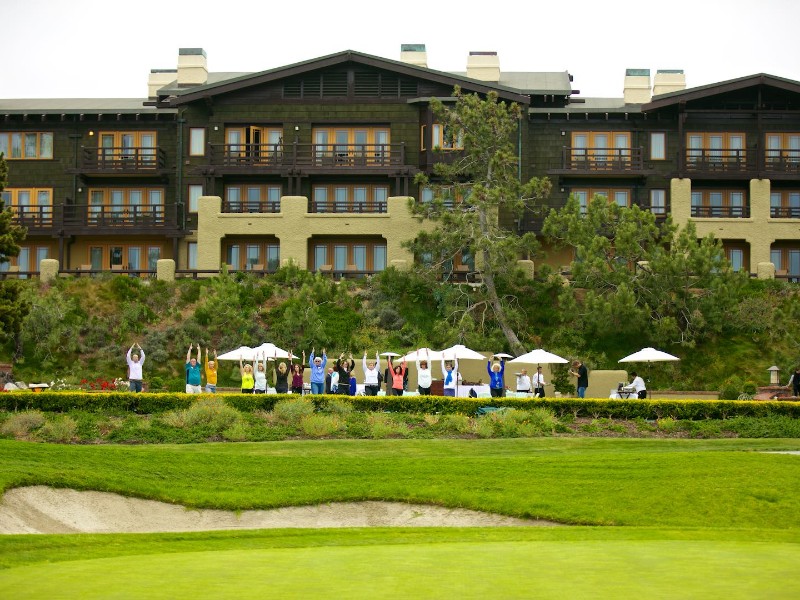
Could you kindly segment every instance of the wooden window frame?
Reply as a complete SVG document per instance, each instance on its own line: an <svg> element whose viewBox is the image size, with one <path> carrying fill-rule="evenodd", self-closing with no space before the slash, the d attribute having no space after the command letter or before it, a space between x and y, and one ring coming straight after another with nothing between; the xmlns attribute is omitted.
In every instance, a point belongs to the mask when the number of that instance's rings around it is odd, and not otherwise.
<svg viewBox="0 0 800 600"><path fill-rule="evenodd" d="M280 212L281 201L282 197L282 185L271 183L260 184L256 183L236 183L225 185L223 193L224 212L241 213L276 213ZM249 210L253 206L247 195L249 189L258 189L260 198L256 210ZM238 190L239 194L239 203L238 210L234 210L234 206L230 201L229 196L230 190ZM278 192L278 198L277 202L269 199L270 192Z"/></svg>
<svg viewBox="0 0 800 600"><path fill-rule="evenodd" d="M266 271L274 271L280 268L280 240L275 237L270 237L265 239L252 239L240 238L232 239L226 242L223 247L223 256L226 263L229 259L229 251L234 247L238 247L238 264L231 265L234 270L252 270L250 265L263 264ZM247 250L251 247L258 247L258 255L254 263L248 262L248 254ZM269 259L269 254L271 249L277 249L278 255L276 259ZM274 268L270 267L269 260L276 261Z"/></svg>
<svg viewBox="0 0 800 600"><path fill-rule="evenodd" d="M390 186L384 184L350 183L332 184L313 184L310 202L310 208L312 212L331 214L364 214L383 213L388 212L388 199L390 195ZM366 200L362 211L356 210L355 190L359 188L366 188ZM316 196L319 189L326 189L326 199L324 203L324 210L318 210L319 204ZM343 188L347 190L347 199L343 205L336 201L336 191ZM384 190L386 194L386 202L375 202L375 190Z"/></svg>
<svg viewBox="0 0 800 600"><path fill-rule="evenodd" d="M691 218L749 218L749 198L747 190L736 188L704 188L702 189L692 189L690 197L690 212ZM727 211L732 212L730 209L736 208L732 203L732 194L742 194L742 203L741 207L742 215L738 216L729 215L713 216L696 216L692 215L692 211L697 207L705 209L711 209L716 208L723 212ZM716 207L711 204L711 193L722 193L722 204ZM698 206L693 203L693 198L694 194L701 194L701 202Z"/></svg>
<svg viewBox="0 0 800 600"><path fill-rule="evenodd" d="M330 265L332 270L353 271L349 267L355 265L355 247L365 247L365 267L364 272L376 272L374 261L376 247L384 247L386 260L388 264L388 247L385 239L371 238L362 239L350 236L339 238L310 238L308 248L310 271L320 271L322 266ZM344 269L336 269L334 265L335 249L338 245L347 247ZM325 265L316 264L317 247L326 247L326 261Z"/></svg>
<svg viewBox="0 0 800 600"><path fill-rule="evenodd" d="M105 214L110 209L118 209L127 216L134 211L134 219L139 211L143 221L148 217L156 221L160 220L162 224L166 222L166 188L158 186L132 187L113 186L105 187L91 187L87 189L87 216L90 224L94 224L91 218L94 213L92 209L99 206L101 209L100 213ZM114 206L111 201L113 192L123 192L123 204ZM141 205L131 204L130 200L132 192L140 192L142 199ZM158 204L151 204L150 199L152 192L160 192L162 201ZM102 194L103 202L99 205L91 204L92 196L96 193Z"/></svg>
<svg viewBox="0 0 800 600"><path fill-rule="evenodd" d="M650 144L650 148L649 159L652 161L663 161L667 159L667 131L652 131L649 136ZM662 154L661 156L657 156L654 151L657 146L654 142L655 136L661 136L661 146Z"/></svg>
<svg viewBox="0 0 800 600"><path fill-rule="evenodd" d="M4 157L6 161L29 160L55 160L55 134L51 131L9 131L7 132L0 132L0 139L5 139L5 143L1 146L5 148ZM36 135L35 150L33 155L27 155L27 146L25 136ZM15 135L21 136L20 147L20 156L13 156L13 140ZM43 140L44 136L49 136L50 140L49 146L51 151L49 156L42 156Z"/></svg>
<svg viewBox="0 0 800 600"><path fill-rule="evenodd" d="M190 157L204 157L207 153L207 127L190 127L189 130L188 141L187 139L188 147L187 152ZM201 152L194 152L194 135L202 135L201 144Z"/></svg>
<svg viewBox="0 0 800 600"><path fill-rule="evenodd" d="M616 203L615 195L620 192L625 192L628 196L628 200L626 208L630 208L632 204L633 188L605 187L593 187L589 188L581 187L575 187L570 190L570 194L587 193L587 200L586 209L588 209L588 205L596 195L605 196L609 204ZM586 211L582 205L581 211L584 215Z"/></svg>
<svg viewBox="0 0 800 600"><path fill-rule="evenodd" d="M136 271L149 270L149 250L152 248L158 248L160 257L164 257L165 247L163 243L159 241L145 240L140 241L114 242L90 242L87 247L86 252L86 260L84 264L92 264L92 250L99 247L102 251L102 264L99 270L111 270L110 249L118 247L122 249L122 264L123 270L131 270ZM140 264L144 263L144 266L137 266L131 269L130 264L125 264L129 256L128 249L136 246L142 250L140 257Z"/></svg>

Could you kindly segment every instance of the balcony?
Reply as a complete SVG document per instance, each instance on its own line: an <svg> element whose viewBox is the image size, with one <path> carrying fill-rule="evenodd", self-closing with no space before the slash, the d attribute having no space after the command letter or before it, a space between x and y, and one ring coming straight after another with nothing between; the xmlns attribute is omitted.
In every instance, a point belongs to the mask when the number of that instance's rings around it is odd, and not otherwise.
<svg viewBox="0 0 800 600"><path fill-rule="evenodd" d="M696 218L750 218L750 210L749 206L691 206L691 217Z"/></svg>
<svg viewBox="0 0 800 600"><path fill-rule="evenodd" d="M586 148L562 147L561 168L550 170L550 174L563 175L580 175L633 176L640 176L645 175L643 161L643 151L641 147L621 148Z"/></svg>
<svg viewBox="0 0 800 600"><path fill-rule="evenodd" d="M83 148L81 154L80 165L77 171L82 174L107 175L162 175L166 170L166 153L162 148L142 147L107 147L105 148Z"/></svg>
<svg viewBox="0 0 800 600"><path fill-rule="evenodd" d="M376 201L370 202L356 203L349 201L326 201L324 202L309 200L308 207L308 212L318 214L332 213L335 214L378 214L387 213L388 209L387 202Z"/></svg>
<svg viewBox="0 0 800 600"><path fill-rule="evenodd" d="M63 228L70 233L115 234L150 234L154 232L173 233L178 231L177 209L176 205L158 206L102 206L81 204L63 206Z"/></svg>
<svg viewBox="0 0 800 600"><path fill-rule="evenodd" d="M751 178L757 176L757 167L751 153L749 156L745 149L718 149L694 148L686 150L683 172L686 177L735 178L747 177Z"/></svg>
<svg viewBox="0 0 800 600"><path fill-rule="evenodd" d="M50 206L12 206L12 224L21 226L27 228L27 235L46 234L51 234L56 224L54 207Z"/></svg>
<svg viewBox="0 0 800 600"><path fill-rule="evenodd" d="M771 207L770 212L770 217L773 218L796 219L800 219L800 206L794 206L790 207Z"/></svg>
<svg viewBox="0 0 800 600"><path fill-rule="evenodd" d="M765 152L763 171L766 173L768 178L779 178L800 179L800 149L770 149Z"/></svg>
<svg viewBox="0 0 800 600"><path fill-rule="evenodd" d="M344 170L370 172L393 171L405 165L405 144L311 144L295 143L290 145L272 144L210 144L210 165L215 167L215 172L222 174L228 173L247 174L279 173L298 170L317 173L340 173Z"/></svg>
<svg viewBox="0 0 800 600"><path fill-rule="evenodd" d="M222 202L221 208L223 213L280 213L281 207L281 200L265 201L252 201L248 200L242 201L228 201L226 200Z"/></svg>

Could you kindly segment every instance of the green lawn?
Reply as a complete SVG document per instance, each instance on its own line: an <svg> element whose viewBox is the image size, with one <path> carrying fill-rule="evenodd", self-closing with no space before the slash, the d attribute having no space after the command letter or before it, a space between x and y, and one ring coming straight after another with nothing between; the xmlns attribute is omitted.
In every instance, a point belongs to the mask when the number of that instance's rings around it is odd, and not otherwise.
<svg viewBox="0 0 800 600"><path fill-rule="evenodd" d="M320 597L668 597L787 598L800 596L800 476L800 456L758 452L769 450L800 450L800 440L654 440L585 438L497 440L354 440L165 446L62 446L0 441L0 487L37 484L111 491L194 506L240 509L347 500L380 499L431 503L555 520L572 524L615 525L623 527L591 527L425 530L421 529L227 532L183 534L45 536L7 536L0 539L0 597L33 598Z"/></svg>

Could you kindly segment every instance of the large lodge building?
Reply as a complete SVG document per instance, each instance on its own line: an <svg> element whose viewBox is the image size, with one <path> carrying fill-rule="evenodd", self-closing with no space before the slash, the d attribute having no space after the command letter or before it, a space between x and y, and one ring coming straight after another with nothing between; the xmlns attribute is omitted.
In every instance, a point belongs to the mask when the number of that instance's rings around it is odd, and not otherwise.
<svg viewBox="0 0 800 600"><path fill-rule="evenodd" d="M800 276L800 83L764 73L686 90L683 71L657 71L628 69L620 98L579 97L568 72L502 72L495 52L471 52L465 73L447 73L429 69L424 45L403 45L400 62L348 51L258 73L209 73L203 49L180 48L177 69L151 70L148 99L0 99L0 149L9 164L9 181L2 198L28 233L19 257L0 267L21 276L37 274L42 259L57 259L61 273L112 271L142 275L154 273L159 259L173 259L178 275L212 274L222 269L270 272L287 263L341 277L371 274L392 265L405 269L416 259L401 245L422 226L408 211L408 196L424 203L430 192L413 184L415 175L459 154L458 137L437 123L430 106L430 98L449 99L456 85L468 93L497 92L501 99L523 105L525 117L516 140L521 178L548 176L554 184L549 204L560 207L573 194L583 205L597 193L624 206L637 205L663 219L669 213L678 225L694 221L699 237L712 233L721 240L733 268L797 281ZM532 214L520 220L503 219L506 227L519 232L540 232L542 218ZM467 251L451 266L454 277L476 269ZM555 266L569 264L571 255L550 252L546 260Z"/></svg>

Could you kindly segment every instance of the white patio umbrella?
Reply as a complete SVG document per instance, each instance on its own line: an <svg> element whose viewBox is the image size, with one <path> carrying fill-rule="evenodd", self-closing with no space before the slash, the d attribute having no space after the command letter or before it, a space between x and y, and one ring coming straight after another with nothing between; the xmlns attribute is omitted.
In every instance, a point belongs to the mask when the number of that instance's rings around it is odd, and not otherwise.
<svg viewBox="0 0 800 600"><path fill-rule="evenodd" d="M392 352L384 352L379 354L381 355L379 356L390 357L397 357L402 356L398 353Z"/></svg>
<svg viewBox="0 0 800 600"><path fill-rule="evenodd" d="M459 361L464 360L487 360L484 355L461 344L457 344L441 351L441 357L447 360L458 359ZM458 396L460 384L459 379L459 373L457 369L456 374L456 396Z"/></svg>
<svg viewBox="0 0 800 600"><path fill-rule="evenodd" d="M254 353L258 355L265 355L269 358L277 357L278 358L289 358L289 352L276 346L272 343L268 343L264 343L254 349Z"/></svg>
<svg viewBox="0 0 800 600"><path fill-rule="evenodd" d="M562 364L567 363L570 361L559 356L541 349L537 349L510 360L509 363L516 363L535 364L539 365L544 364Z"/></svg>
<svg viewBox="0 0 800 600"><path fill-rule="evenodd" d="M217 356L217 360L239 360L240 358L244 360L252 360L253 352L253 348L246 346L240 346L239 348L235 349Z"/></svg>
<svg viewBox="0 0 800 600"><path fill-rule="evenodd" d="M619 360L618 362L644 362L646 363L672 361L679 361L680 358L659 350L650 347L646 347L641 350Z"/></svg>
<svg viewBox="0 0 800 600"><path fill-rule="evenodd" d="M494 357L503 358L515 358L511 355L506 353L498 353L493 355Z"/></svg>
<svg viewBox="0 0 800 600"><path fill-rule="evenodd" d="M422 360L427 359L431 361L437 361L441 359L443 353L427 348L421 348L423 349L416 350L402 357L404 361L411 362L418 360L416 359ZM426 356L425 350L427 350L427 354Z"/></svg>

